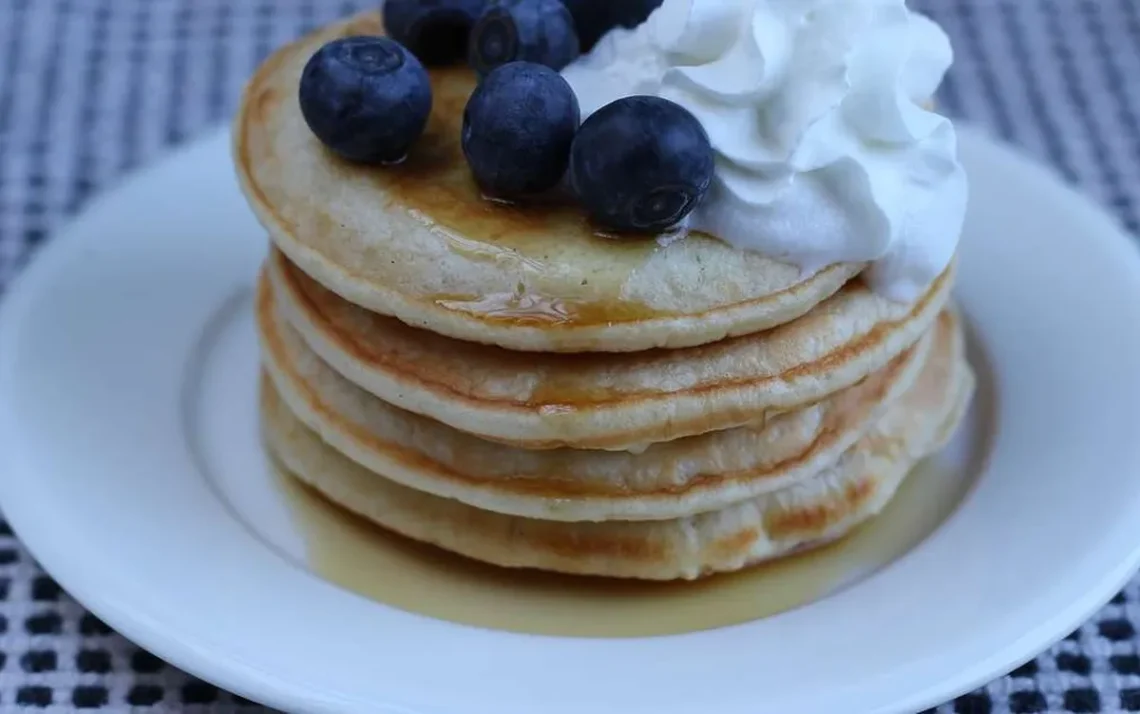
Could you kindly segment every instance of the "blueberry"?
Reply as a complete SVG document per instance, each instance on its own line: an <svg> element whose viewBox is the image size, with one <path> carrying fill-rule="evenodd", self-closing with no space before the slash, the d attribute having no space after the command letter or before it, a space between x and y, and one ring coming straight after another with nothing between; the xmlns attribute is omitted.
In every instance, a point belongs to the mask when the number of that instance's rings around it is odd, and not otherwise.
<svg viewBox="0 0 1140 714"><path fill-rule="evenodd" d="M423 132L432 106L432 94L427 72L414 55L396 41L384 37L354 36L333 40L318 50L306 64L300 80L299 97L302 114L310 129L329 149L348 160L366 163L386 163L400 161Z"/></svg>
<svg viewBox="0 0 1140 714"><path fill-rule="evenodd" d="M650 96L632 96L617 100L599 109L582 124L573 142L569 166L571 186L592 219L603 226L618 231L660 231L678 223L698 205L708 190L714 171L713 153L707 134L697 119L683 107L668 100Z"/></svg>
<svg viewBox="0 0 1140 714"><path fill-rule="evenodd" d="M579 106L574 92L560 74L545 66L526 62L513 62L494 69L486 76L469 98L463 117L462 147L476 182L486 195L504 198L520 197L544 191L556 185L565 174L571 145L580 121Z"/></svg>
<svg viewBox="0 0 1140 714"><path fill-rule="evenodd" d="M612 20L614 0L562 0L572 16L577 34L579 38L581 52L589 52L603 35L615 26L616 22Z"/></svg>
<svg viewBox="0 0 1140 714"><path fill-rule="evenodd" d="M609 4L612 9L611 19L616 25L626 28L634 28L644 23L651 13L662 4L664 0L623 0L619 2L610 2Z"/></svg>
<svg viewBox="0 0 1140 714"><path fill-rule="evenodd" d="M460 61L466 57L468 36L474 24L485 8L488 0L386 0L383 6L383 22L388 35L405 46L425 65L436 66Z"/></svg>
<svg viewBox="0 0 1140 714"><path fill-rule="evenodd" d="M579 45L572 17L560 0L493 0L473 27L469 41L469 63L480 75L484 75L496 67L514 61L523 61L541 64L558 71L579 56Z"/></svg>
<svg viewBox="0 0 1140 714"><path fill-rule="evenodd" d="M652 11L662 4L662 0L563 0L574 20L575 26L580 42L580 48L583 53L589 51L601 37L615 27L633 28L644 22Z"/></svg>

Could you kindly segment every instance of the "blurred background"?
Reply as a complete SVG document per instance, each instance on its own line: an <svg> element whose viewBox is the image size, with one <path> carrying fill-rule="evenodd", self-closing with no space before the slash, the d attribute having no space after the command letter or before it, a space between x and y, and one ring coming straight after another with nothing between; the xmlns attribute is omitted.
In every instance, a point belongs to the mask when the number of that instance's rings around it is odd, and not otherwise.
<svg viewBox="0 0 1140 714"><path fill-rule="evenodd" d="M56 227L129 171L227 122L244 83L257 63L275 47L317 25L368 7L370 3L309 0L0 0L0 291ZM1109 209L1132 234L1140 231L1140 0L910 0L910 6L931 15L949 33L958 59L939 97L943 110L1026 150ZM64 594L36 566L0 520L0 711L34 708L212 712L255 711L254 706L177 671L118 637ZM1140 585L1132 584L1105 609L1056 648L987 687L937 709L943 713L1096 712L1140 711ZM154 225L155 239L160 241L163 225Z"/></svg>

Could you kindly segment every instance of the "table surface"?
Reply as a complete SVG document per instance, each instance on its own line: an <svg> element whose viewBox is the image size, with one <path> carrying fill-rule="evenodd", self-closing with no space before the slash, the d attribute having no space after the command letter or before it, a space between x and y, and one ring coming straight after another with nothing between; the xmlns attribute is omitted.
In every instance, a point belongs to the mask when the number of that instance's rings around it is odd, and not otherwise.
<svg viewBox="0 0 1140 714"><path fill-rule="evenodd" d="M279 44L315 26L363 7L365 3L303 0L0 0L0 289L26 262L30 253L97 191L115 183L122 175L229 119L244 82L260 59ZM958 58L941 94L942 107L1027 150L1114 213L1130 232L1140 231L1140 0L911 0L911 6L931 14L950 33ZM58 589L0 520L0 709L33 708L212 712L257 711L261 708L184 674L118 636ZM1072 635L1033 661L977 691L933 710L941 713L1094 712L1140 711L1140 578ZM1096 524L1064 523L1061 528L1092 527Z"/></svg>

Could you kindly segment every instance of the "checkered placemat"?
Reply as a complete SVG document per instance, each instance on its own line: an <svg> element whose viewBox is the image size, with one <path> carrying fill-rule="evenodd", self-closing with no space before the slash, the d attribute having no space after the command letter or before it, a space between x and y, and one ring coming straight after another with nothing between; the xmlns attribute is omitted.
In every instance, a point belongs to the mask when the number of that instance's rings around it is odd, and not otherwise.
<svg viewBox="0 0 1140 714"><path fill-rule="evenodd" d="M0 0L0 288L26 261L31 251L92 195L132 169L230 116L242 85L260 58L280 43L316 25L357 10L366 3L287 0ZM940 100L949 113L967 117L1036 155L1112 211L1133 234L1140 231L1140 0L912 0L912 5L933 15L951 35L959 58ZM122 639L59 590L0 521L0 711L32 708L220 712L258 709L253 705L185 674ZM1140 711L1140 579L1060 645L986 687L934 710L943 714Z"/></svg>

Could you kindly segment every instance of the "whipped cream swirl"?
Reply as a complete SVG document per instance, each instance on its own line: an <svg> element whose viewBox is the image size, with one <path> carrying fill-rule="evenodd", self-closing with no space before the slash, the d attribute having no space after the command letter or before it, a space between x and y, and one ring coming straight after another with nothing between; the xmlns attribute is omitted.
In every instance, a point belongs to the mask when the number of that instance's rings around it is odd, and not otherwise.
<svg viewBox="0 0 1140 714"><path fill-rule="evenodd" d="M577 93L584 117L623 95L650 94L673 100L693 113L705 127L715 152L715 177L708 196L690 217L689 228L711 234L740 249L757 251L812 271L836 262L867 262L869 283L880 293L895 300L914 300L946 268L956 249L965 215L968 182L957 157L957 138L951 122L926 107L953 59L948 37L931 20L906 8L904 0L664 0L663 4L638 28L611 30L592 51L564 69L563 75Z"/></svg>

